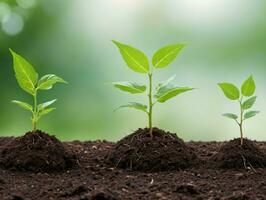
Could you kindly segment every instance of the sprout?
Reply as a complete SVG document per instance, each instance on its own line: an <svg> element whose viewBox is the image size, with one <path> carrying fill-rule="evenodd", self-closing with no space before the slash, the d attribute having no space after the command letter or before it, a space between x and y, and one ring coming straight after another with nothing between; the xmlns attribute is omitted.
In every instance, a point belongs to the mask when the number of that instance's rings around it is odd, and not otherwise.
<svg viewBox="0 0 266 200"><path fill-rule="evenodd" d="M153 70L167 67L171 62L173 62L179 53L185 45L181 44L169 45L161 48L155 52L152 59L152 63L153 67L150 66L147 56L141 51L135 48L125 44L113 40L113 42L119 49L122 56L128 67L135 72L149 76L148 77L149 82L148 87L148 106L144 104L135 102L131 102L127 104L123 105L118 108L133 108L142 111L148 115L148 126L150 130L150 134L152 138L152 126L153 108L156 103L163 103L176 96L180 94L188 91L193 90L193 88L187 87L180 87L173 83L175 76L173 76L164 82L159 84L156 88L155 94L153 94ZM140 94L145 92L147 88L146 85L133 82L113 82L113 86L125 92L133 94Z"/></svg>
<svg viewBox="0 0 266 200"><path fill-rule="evenodd" d="M226 113L222 115L226 117L234 120L239 126L240 130L241 146L243 145L243 122L247 119L253 117L259 113L259 111L249 111L249 110L255 103L257 97L253 96L255 92L256 86L252 76L251 76L246 80L243 82L241 89L241 93L240 95L240 90L234 85L230 83L220 83L218 84L219 86L222 90L225 96L229 99L233 101L238 101L240 108L240 116L237 115L232 113ZM245 97L249 98L244 101Z"/></svg>
<svg viewBox="0 0 266 200"><path fill-rule="evenodd" d="M36 127L37 123L41 117L51 112L56 109L53 107L48 107L56 101L56 99L44 103L38 104L37 95L39 90L48 90L52 88L55 83L67 83L63 79L53 74L45 75L39 79L38 74L30 63L21 56L16 53L10 49L10 51L13 57L13 66L18 84L24 91L32 95L33 99L33 105L21 101L13 100L12 102L25 109L32 113L31 122L32 120L33 131L36 131Z"/></svg>

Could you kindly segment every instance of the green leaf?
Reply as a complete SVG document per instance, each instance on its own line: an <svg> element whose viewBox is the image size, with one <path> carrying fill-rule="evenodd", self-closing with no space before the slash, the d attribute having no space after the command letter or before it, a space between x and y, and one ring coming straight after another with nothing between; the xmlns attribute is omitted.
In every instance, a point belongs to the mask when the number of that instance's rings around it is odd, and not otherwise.
<svg viewBox="0 0 266 200"><path fill-rule="evenodd" d="M242 108L245 110L249 109L253 106L255 102L257 97L255 96L253 97L252 97L248 99L242 104Z"/></svg>
<svg viewBox="0 0 266 200"><path fill-rule="evenodd" d="M46 109L42 109L39 113L39 116L42 116L47 114L51 112L57 108L44 108Z"/></svg>
<svg viewBox="0 0 266 200"><path fill-rule="evenodd" d="M121 106L116 109L115 110L115 111L122 108L132 108L143 111L143 112L147 113L147 106L139 103L133 102L129 102L128 104L124 105Z"/></svg>
<svg viewBox="0 0 266 200"><path fill-rule="evenodd" d="M236 114L230 113L227 113L223 114L223 116L228 118L236 120L238 117Z"/></svg>
<svg viewBox="0 0 266 200"><path fill-rule="evenodd" d="M166 86L172 83L173 80L175 79L176 75L171 76L170 78L163 82L158 84L158 86L156 88L157 91L161 89L161 88Z"/></svg>
<svg viewBox="0 0 266 200"><path fill-rule="evenodd" d="M152 59L153 66L156 68L163 68L170 64L176 58L178 54L182 49L185 45L183 44L176 44L174 45L169 45L161 48L157 51L155 53Z"/></svg>
<svg viewBox="0 0 266 200"><path fill-rule="evenodd" d="M173 85L169 84L163 87L160 87L156 94L154 96L157 100L158 102L162 103L180 94L194 89L195 88L184 87L180 87Z"/></svg>
<svg viewBox="0 0 266 200"><path fill-rule="evenodd" d="M256 87L254 80L252 76L250 76L247 80L246 79L242 85L241 90L241 91L243 95L249 97L253 95L255 91Z"/></svg>
<svg viewBox="0 0 266 200"><path fill-rule="evenodd" d="M51 105L58 100L56 99L54 99L52 100L38 105L38 109L39 111L44 109Z"/></svg>
<svg viewBox="0 0 266 200"><path fill-rule="evenodd" d="M147 56L144 53L137 49L128 45L120 43L120 42L113 40L111 41L118 47L123 58L129 68L130 68L134 71L140 73L149 73L149 64Z"/></svg>
<svg viewBox="0 0 266 200"><path fill-rule="evenodd" d="M49 75L45 75L38 81L38 85L37 89L46 90L48 90L52 88L55 83L67 83L66 81L59 77L53 74L47 74Z"/></svg>
<svg viewBox="0 0 266 200"><path fill-rule="evenodd" d="M145 92L146 88L146 86L145 85L141 85L137 83L133 82L113 82L112 84L117 88L123 91L128 92L132 94L142 93Z"/></svg>
<svg viewBox="0 0 266 200"><path fill-rule="evenodd" d="M246 113L245 112L244 119L245 120L253 117L259 113L259 111L250 111Z"/></svg>
<svg viewBox="0 0 266 200"><path fill-rule="evenodd" d="M13 59L13 66L15 73L16 78L19 85L23 90L32 95L35 93L35 86L37 82L38 78L38 74L35 71L32 65L25 59L21 56L10 49Z"/></svg>
<svg viewBox="0 0 266 200"><path fill-rule="evenodd" d="M224 94L228 99L233 100L238 100L240 96L240 93L238 88L234 85L230 83L220 83L218 84L219 86L222 90Z"/></svg>
<svg viewBox="0 0 266 200"><path fill-rule="evenodd" d="M14 103L19 106L23 108L32 112L33 112L33 109L31 105L27 103L19 101L13 100L12 103Z"/></svg>

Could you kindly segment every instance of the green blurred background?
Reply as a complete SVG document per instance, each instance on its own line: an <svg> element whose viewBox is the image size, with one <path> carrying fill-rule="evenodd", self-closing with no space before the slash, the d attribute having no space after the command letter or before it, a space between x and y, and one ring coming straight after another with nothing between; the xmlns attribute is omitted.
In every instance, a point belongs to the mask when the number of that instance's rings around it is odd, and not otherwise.
<svg viewBox="0 0 266 200"><path fill-rule="evenodd" d="M177 84L199 88L194 91L175 98L164 104L156 105L154 115L154 124L159 127L176 133L186 140L226 140L239 135L238 127L230 120L223 118L221 114L228 111L237 112L238 108L237 103L228 101L219 89L216 83L223 81L233 82L240 85L250 74L254 75L257 85L257 91L258 99L255 108L261 112L258 116L247 121L245 125L245 135L253 139L266 140L266 133L263 126L266 121L266 89L266 0L260 0L145 0L4 0L0 0L0 89L1 93L0 104L0 135L4 136L13 135L21 135L31 129L30 114L9 102L14 99L31 102L31 97L20 89L17 85L12 67L12 60L7 48L11 48L25 57L34 65L39 74L53 73L62 77L69 82L69 85L57 85L50 91L44 91L40 93L40 101L44 101L59 98L56 104L57 110L42 119L39 124L39 128L57 136L64 140L76 140L103 139L115 141L140 127L145 127L147 123L146 116L141 112L125 109L118 112L113 112L114 108L129 101L146 101L145 97L137 95L129 95L113 88L106 83L113 81L134 81L145 82L147 77L141 74L137 74L127 68L116 48L109 40L113 39L133 45L147 53L149 57L161 46L174 43L185 42L189 44L170 67L155 71L155 82L161 82L176 73Z"/></svg>

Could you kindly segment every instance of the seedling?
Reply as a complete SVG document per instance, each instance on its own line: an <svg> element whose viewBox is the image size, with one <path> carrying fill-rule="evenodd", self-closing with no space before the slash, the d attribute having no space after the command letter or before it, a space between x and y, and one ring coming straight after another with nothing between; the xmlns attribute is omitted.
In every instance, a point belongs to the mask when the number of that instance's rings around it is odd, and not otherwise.
<svg viewBox="0 0 266 200"><path fill-rule="evenodd" d="M150 130L150 134L152 138L152 126L153 108L156 103L163 103L176 96L180 94L188 91L193 90L193 88L185 87L180 87L173 83L175 76L173 76L167 80L161 83L156 87L156 91L153 96L153 69L158 69L167 67L171 62L173 62L179 53L185 45L183 44L178 44L165 46L156 51L153 56L152 61L152 67L150 67L148 59L146 55L141 51L135 48L125 44L113 40L113 42L118 48L124 60L129 68L135 72L147 75L149 80L148 89L148 106L141 103L131 102L118 108L133 108L142 111L148 115L148 126ZM146 85L133 82L113 82L113 85L117 88L125 92L133 94L137 94L144 93L147 89Z"/></svg>
<svg viewBox="0 0 266 200"><path fill-rule="evenodd" d="M10 51L13 57L13 66L18 84L24 91L32 95L33 99L33 105L21 101L13 100L12 102L25 109L32 113L31 119L33 128L33 132L36 131L36 126L41 117L51 112L56 109L53 107L48 107L53 104L57 99L52 100L44 103L38 104L37 95L39 90L48 90L52 88L55 83L67 83L63 79L53 74L49 74L45 75L38 80L38 74L30 63L21 56L16 53L10 49Z"/></svg>
<svg viewBox="0 0 266 200"><path fill-rule="evenodd" d="M254 95L256 88L256 86L254 80L252 76L251 76L246 80L244 81L241 87L241 93L240 95L240 90L234 85L230 83L220 83L218 84L219 86L222 90L225 96L229 99L233 101L238 101L238 103L240 107L240 116L237 115L233 113L226 113L222 115L226 117L234 120L238 125L240 129L241 147L243 144L243 125L244 121L248 119L253 117L259 113L259 111L249 111L251 108L255 103L257 97L252 95ZM245 101L244 98L248 98Z"/></svg>

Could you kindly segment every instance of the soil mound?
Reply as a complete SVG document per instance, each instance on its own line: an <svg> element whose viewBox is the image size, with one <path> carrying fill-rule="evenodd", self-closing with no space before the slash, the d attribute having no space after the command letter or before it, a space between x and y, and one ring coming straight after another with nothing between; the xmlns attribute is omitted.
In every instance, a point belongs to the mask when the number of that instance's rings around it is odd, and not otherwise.
<svg viewBox="0 0 266 200"><path fill-rule="evenodd" d="M107 161L113 165L120 168L139 171L154 172L158 171L175 170L181 170L186 168L190 168L198 165L199 161L193 150L186 145L183 140L177 137L176 134L169 133L157 128L153 128L153 138L151 138L149 133L150 129L147 128L143 129L139 129L132 134L127 136L118 142L108 156Z"/></svg>
<svg viewBox="0 0 266 200"><path fill-rule="evenodd" d="M266 167L266 156L256 145L253 141L246 139L243 140L243 146L240 145L240 138L238 138L228 142L222 146L221 147L218 153L214 155L211 159L212 162L213 160L213 166L216 167L226 169L242 169L253 168Z"/></svg>
<svg viewBox="0 0 266 200"><path fill-rule="evenodd" d="M62 143L55 137L47 134L39 130L33 132L28 132L23 136L15 138L1 148L0 155L1 155L0 162L0 166L8 169L12 169L24 171L43 171L47 172L52 171L58 171L70 168L74 166L76 161L75 157L72 153L67 151L64 147Z"/></svg>

